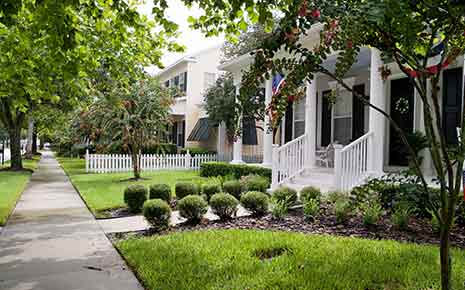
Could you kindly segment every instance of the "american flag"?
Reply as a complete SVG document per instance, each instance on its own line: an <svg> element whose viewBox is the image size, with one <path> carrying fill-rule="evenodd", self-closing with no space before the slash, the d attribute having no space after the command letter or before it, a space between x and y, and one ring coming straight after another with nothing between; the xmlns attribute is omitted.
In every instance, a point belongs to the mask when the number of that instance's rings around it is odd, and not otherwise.
<svg viewBox="0 0 465 290"><path fill-rule="evenodd" d="M274 95L279 94L280 91L285 84L285 79L284 75L277 73L279 74L274 75L272 82L272 94Z"/></svg>

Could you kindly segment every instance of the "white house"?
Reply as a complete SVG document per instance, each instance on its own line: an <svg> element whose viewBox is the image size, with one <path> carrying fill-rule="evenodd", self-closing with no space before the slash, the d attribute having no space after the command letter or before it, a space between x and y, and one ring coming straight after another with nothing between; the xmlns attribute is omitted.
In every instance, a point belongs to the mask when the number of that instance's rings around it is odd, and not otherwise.
<svg viewBox="0 0 465 290"><path fill-rule="evenodd" d="M209 126L206 113L202 106L204 102L204 93L206 89L213 85L221 72L218 68L221 56L221 46L215 46L182 58L158 73L161 82L167 87L173 87L178 88L180 93L175 96L174 103L171 108L171 112L173 119L173 124L170 130L170 134L169 139L180 148L189 147L202 147L208 149L216 150L217 143L216 128Z"/></svg>
<svg viewBox="0 0 465 290"><path fill-rule="evenodd" d="M323 75L317 75L312 82L306 84L306 97L288 108L280 131L279 144L273 144L273 134L265 130L261 145L263 152L263 166L270 166L273 171L272 187L285 184L298 189L307 185L317 186L324 190L347 190L364 182L368 176L378 176L386 172L397 171L407 166L406 150L385 117L375 110L364 105L348 91L338 90L336 105L331 106L324 96L334 88L337 83ZM346 75L345 82L349 84L356 90L364 91L370 98L371 103L388 112L407 132L424 131L422 103L411 83L394 63L383 64L378 50L366 47L360 51L356 62ZM444 115L444 133L449 143L457 142L457 134L456 127L460 126L463 101L464 57L459 57L456 62L450 65L442 74L441 109ZM238 89L244 72L253 60L251 55L244 55L220 66L220 70L229 71L234 75L234 80ZM322 26L314 26L306 38L301 41L305 47L312 48L319 44L319 31ZM233 162L242 163L242 144L240 137L234 144ZM264 85L266 98L264 103L269 104L272 96L272 81L268 79ZM382 65L387 65L392 73L386 81L382 79L379 70ZM421 164L433 176L433 170L428 153ZM409 104L407 112L395 111L396 106L401 99ZM331 55L325 64L328 68L333 67L336 61L336 55ZM333 156L324 158L327 153ZM334 150L328 150L330 144Z"/></svg>

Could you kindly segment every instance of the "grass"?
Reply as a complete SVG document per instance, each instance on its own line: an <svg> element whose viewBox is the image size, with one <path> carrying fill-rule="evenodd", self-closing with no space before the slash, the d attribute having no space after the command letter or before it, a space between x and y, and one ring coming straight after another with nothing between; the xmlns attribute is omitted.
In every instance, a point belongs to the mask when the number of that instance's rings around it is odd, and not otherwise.
<svg viewBox="0 0 465 290"><path fill-rule="evenodd" d="M123 196L123 192L126 187L131 184L138 183L148 185L155 183L165 183L171 185L174 193L174 185L180 181L188 181L196 183L202 183L205 179L200 177L197 171L178 170L174 171L167 170L151 172L142 172L143 180L137 181L122 181L133 177L132 172L124 173L96 174L86 174L85 169L85 160L72 158L58 158L60 163L70 178L73 184L78 190L88 206L97 218L104 218L108 216L105 212L110 209L115 209L125 207Z"/></svg>
<svg viewBox="0 0 465 290"><path fill-rule="evenodd" d="M353 238L301 234L296 233L244 230L220 230L218 231L205 231L183 232L162 236L125 240L117 243L117 247L134 270L147 289L296 289L341 290L391 290L440 289L439 279L439 251L437 247L402 243L391 241L377 241ZM454 289L465 289L465 252L453 249L453 275ZM258 253L274 253L280 255L271 259L260 259Z"/></svg>
<svg viewBox="0 0 465 290"><path fill-rule="evenodd" d="M31 172L25 171L18 172L8 171L0 171L0 227L6 224L8 218L15 207L16 203L24 189L31 176ZM33 170L37 168L40 157L34 157L34 160L23 160L23 165L25 168ZM0 166L0 168L4 168L9 166L9 162L5 162L5 164Z"/></svg>

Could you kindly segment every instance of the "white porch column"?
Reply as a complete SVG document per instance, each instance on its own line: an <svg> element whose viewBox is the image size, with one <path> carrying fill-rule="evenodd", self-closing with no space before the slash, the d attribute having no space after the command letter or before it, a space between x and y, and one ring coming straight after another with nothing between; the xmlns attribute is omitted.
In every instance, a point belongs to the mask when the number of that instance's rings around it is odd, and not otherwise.
<svg viewBox="0 0 465 290"><path fill-rule="evenodd" d="M316 142L317 120L317 78L315 74L313 81L307 83L306 99L305 108L305 133L307 137L307 142L308 142L306 155L307 167L311 168L315 167Z"/></svg>
<svg viewBox="0 0 465 290"><path fill-rule="evenodd" d="M224 122L222 122L218 125L217 144L217 153L220 158L221 159L223 159L225 157L225 153L226 135L226 127Z"/></svg>
<svg viewBox="0 0 465 290"><path fill-rule="evenodd" d="M273 133L271 123L271 119L269 114L265 114L265 118L263 142L263 161L262 165L267 167L271 167L272 163L273 147ZM265 83L265 108L268 108L272 100L272 80L268 79Z"/></svg>
<svg viewBox="0 0 465 290"><path fill-rule="evenodd" d="M383 172L384 160L385 129L385 118L382 114L370 107L369 112L369 131L374 133L369 146L369 153L368 157L369 171L375 174L379 174ZM379 69L383 64L380 51L372 47L371 52L370 81L370 103L382 110L386 110L386 105L384 81L382 79Z"/></svg>
<svg viewBox="0 0 465 290"><path fill-rule="evenodd" d="M242 133L241 134L241 135L236 136L233 145L233 160L230 162L233 164L243 164L244 162L242 159ZM240 85L240 80L235 83L236 91L236 95L239 95ZM240 126L242 126L242 118L241 116L239 123L240 121ZM241 133L242 129L241 127Z"/></svg>

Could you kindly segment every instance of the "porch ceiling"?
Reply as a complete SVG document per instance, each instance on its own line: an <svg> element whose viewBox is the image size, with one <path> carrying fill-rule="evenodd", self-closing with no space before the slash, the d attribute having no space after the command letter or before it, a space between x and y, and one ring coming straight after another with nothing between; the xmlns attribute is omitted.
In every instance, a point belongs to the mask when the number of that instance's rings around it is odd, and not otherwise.
<svg viewBox="0 0 465 290"><path fill-rule="evenodd" d="M354 76L361 72L362 71L366 71L369 69L371 61L371 52L370 48L364 47L362 47L357 57L356 61L346 75L348 77ZM336 71L335 70L337 59L337 54L331 56L324 62L323 66L327 69L332 72Z"/></svg>

